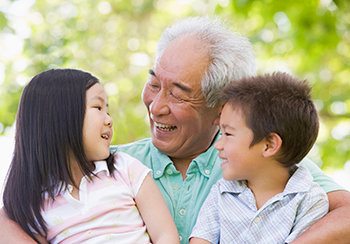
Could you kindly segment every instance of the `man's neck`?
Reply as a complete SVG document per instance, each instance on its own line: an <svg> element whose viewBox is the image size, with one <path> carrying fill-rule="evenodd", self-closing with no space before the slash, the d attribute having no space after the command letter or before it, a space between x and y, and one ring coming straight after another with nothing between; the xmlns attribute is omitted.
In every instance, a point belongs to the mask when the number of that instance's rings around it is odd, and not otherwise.
<svg viewBox="0 0 350 244"><path fill-rule="evenodd" d="M193 158L171 158L172 161L176 169L181 172L183 179L184 180L185 180L187 176L186 174L190 164L195 157Z"/></svg>
<svg viewBox="0 0 350 244"><path fill-rule="evenodd" d="M199 153L186 157L182 158L172 157L169 156L169 157L173 163L176 169L181 172L183 179L184 180L185 180L187 176L186 174L189 166L193 159L194 159L200 155L208 150L213 144L219 132L219 129L218 129L213 137L213 138L210 144L209 145L203 152Z"/></svg>

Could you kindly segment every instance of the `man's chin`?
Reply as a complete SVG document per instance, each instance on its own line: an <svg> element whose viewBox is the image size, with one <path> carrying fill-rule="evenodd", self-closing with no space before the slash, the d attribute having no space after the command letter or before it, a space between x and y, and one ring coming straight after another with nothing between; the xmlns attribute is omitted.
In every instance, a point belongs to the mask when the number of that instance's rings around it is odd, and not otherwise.
<svg viewBox="0 0 350 244"><path fill-rule="evenodd" d="M163 139L160 138L153 135L151 137L152 143L154 146L158 148L158 150L167 148L169 147L169 143Z"/></svg>
<svg viewBox="0 0 350 244"><path fill-rule="evenodd" d="M151 136L152 142L152 144L162 153L166 155L169 153L174 144L169 141L167 141L163 139L161 139L153 135Z"/></svg>

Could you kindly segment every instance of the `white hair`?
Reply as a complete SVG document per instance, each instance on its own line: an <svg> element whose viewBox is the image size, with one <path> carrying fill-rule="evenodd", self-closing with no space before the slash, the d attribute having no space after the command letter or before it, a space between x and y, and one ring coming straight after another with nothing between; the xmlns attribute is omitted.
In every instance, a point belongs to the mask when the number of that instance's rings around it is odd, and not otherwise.
<svg viewBox="0 0 350 244"><path fill-rule="evenodd" d="M247 38L236 32L229 29L226 24L217 17L210 18L206 16L204 17L190 17L176 23L165 30L158 41L156 51L156 61L157 63L167 46L170 42L178 37L194 36L198 39L199 43L208 47L208 54L210 62L202 78L201 84L202 92L205 97L209 107L215 106L218 101L220 101L222 88L229 82L240 79L244 77L253 76L256 74L255 55L251 44Z"/></svg>

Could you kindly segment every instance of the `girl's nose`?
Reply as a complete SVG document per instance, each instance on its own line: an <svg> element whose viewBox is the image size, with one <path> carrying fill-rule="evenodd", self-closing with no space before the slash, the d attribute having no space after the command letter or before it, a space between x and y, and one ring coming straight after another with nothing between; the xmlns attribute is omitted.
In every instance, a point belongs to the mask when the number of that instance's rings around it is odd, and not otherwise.
<svg viewBox="0 0 350 244"><path fill-rule="evenodd" d="M112 127L114 122L113 118L108 114L107 115L106 122L105 122L107 126Z"/></svg>

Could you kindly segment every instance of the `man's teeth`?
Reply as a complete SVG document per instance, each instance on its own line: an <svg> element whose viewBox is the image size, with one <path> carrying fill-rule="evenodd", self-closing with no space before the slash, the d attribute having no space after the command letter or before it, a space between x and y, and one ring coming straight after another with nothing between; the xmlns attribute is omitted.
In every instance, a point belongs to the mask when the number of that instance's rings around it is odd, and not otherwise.
<svg viewBox="0 0 350 244"><path fill-rule="evenodd" d="M108 139L110 137L107 135L102 135L101 137L105 139Z"/></svg>
<svg viewBox="0 0 350 244"><path fill-rule="evenodd" d="M174 131L176 128L176 126L168 125L154 122L156 127L163 131Z"/></svg>

